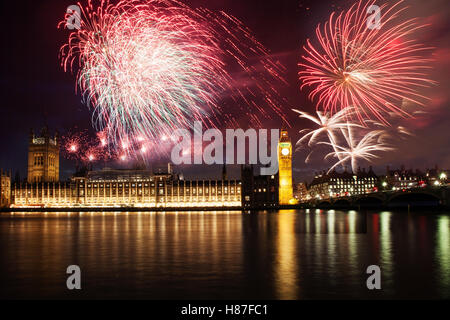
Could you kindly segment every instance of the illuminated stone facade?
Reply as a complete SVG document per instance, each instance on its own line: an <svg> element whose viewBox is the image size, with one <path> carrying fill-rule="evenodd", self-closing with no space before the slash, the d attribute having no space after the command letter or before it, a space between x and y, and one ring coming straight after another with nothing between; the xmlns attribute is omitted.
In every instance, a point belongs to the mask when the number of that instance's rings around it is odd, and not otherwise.
<svg viewBox="0 0 450 320"><path fill-rule="evenodd" d="M438 186L447 185L449 181L450 172L449 170L439 169L437 166L432 169L427 169L423 172L419 170L406 169L402 165L400 169L391 170L388 166L387 168L385 176L381 177L382 182L381 186L382 190L390 190L395 191L408 189L429 186Z"/></svg>
<svg viewBox="0 0 450 320"><path fill-rule="evenodd" d="M241 182L237 180L210 180L188 181L181 179L176 175L170 173L164 174L154 174L146 170L116 170L106 169L101 171L90 172L84 177L73 177L70 182L62 183L53 182L15 185L12 191L12 206L17 207L72 207L76 206L85 207L213 207L241 207Z"/></svg>
<svg viewBox="0 0 450 320"><path fill-rule="evenodd" d="M0 171L0 207L9 207L11 198L11 175L12 174L4 172L1 168Z"/></svg>
<svg viewBox="0 0 450 320"><path fill-rule="evenodd" d="M279 204L282 205L293 204L294 199L293 195L292 174L292 145L286 130L281 130L279 143L278 144L278 152L279 174Z"/></svg>
<svg viewBox="0 0 450 320"><path fill-rule="evenodd" d="M309 187L308 193L312 198L321 199L325 199L333 197L338 197L355 195L368 193L377 191L378 179L371 167L367 173L364 168L361 172L358 168L358 172L355 174L345 171L340 173L335 171L328 173L323 172L316 175Z"/></svg>
<svg viewBox="0 0 450 320"><path fill-rule="evenodd" d="M51 138L47 127L44 127L41 132L41 136L36 136L32 130L30 133L28 155L28 169L27 182L30 183L53 182L59 182L59 139L58 134Z"/></svg>

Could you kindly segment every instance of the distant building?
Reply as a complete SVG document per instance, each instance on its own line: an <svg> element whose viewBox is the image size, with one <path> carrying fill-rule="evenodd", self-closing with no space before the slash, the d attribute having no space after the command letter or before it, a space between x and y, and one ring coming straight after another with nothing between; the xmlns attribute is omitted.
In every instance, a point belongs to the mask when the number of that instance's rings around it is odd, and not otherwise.
<svg viewBox="0 0 450 320"><path fill-rule="evenodd" d="M363 168L362 172L359 168L356 174L349 172L345 169L345 171L341 173L334 170L329 173L324 172L317 174L311 183L308 190L311 197L314 198L327 199L325 198L348 196L362 194L373 192L378 190L378 179L377 175L373 171L371 166L368 172Z"/></svg>
<svg viewBox="0 0 450 320"><path fill-rule="evenodd" d="M254 175L253 166L242 165L241 168L242 190L242 207L273 207L279 204L278 174L274 175Z"/></svg>
<svg viewBox="0 0 450 320"><path fill-rule="evenodd" d="M10 206L11 196L11 174L3 171L4 170L0 169L0 208L3 207L8 207Z"/></svg>
<svg viewBox="0 0 450 320"><path fill-rule="evenodd" d="M36 136L32 129L29 137L28 160L28 174L27 179L28 183L51 182L59 182L59 150L60 146L59 137L57 133L52 137L50 135L47 127L44 127L41 132L40 136Z"/></svg>
<svg viewBox="0 0 450 320"><path fill-rule="evenodd" d="M120 207L124 206L145 207L218 207L222 206L233 207L241 207L241 182L236 180L207 180L189 181L181 180L179 176L170 172L160 173L154 173L147 170L121 170L105 169L98 171L90 171L84 176L75 176L69 182L63 183L52 182L28 183L13 186L12 206L17 207L28 207L32 206L49 207Z"/></svg>
<svg viewBox="0 0 450 320"><path fill-rule="evenodd" d="M29 144L28 163L28 178L26 183L17 182L11 189L11 206L16 207L147 207L194 207L272 207L282 204L292 204L297 200L293 197L292 174L292 146L286 130L282 130L278 146L279 173L266 176L254 175L252 166L242 166L242 181L228 179L225 165L222 171L222 179L184 180L181 174L174 174L170 164L155 164L152 171L148 170L143 166L137 166L133 169L123 169L119 170L107 168L102 170L94 171L87 168L78 171L69 181L59 183L59 150L60 144L58 134L51 138L46 126L38 137L31 131Z"/></svg>
<svg viewBox="0 0 450 320"><path fill-rule="evenodd" d="M306 183L298 183L294 185L294 197L299 201L306 201L310 199L309 192L308 192Z"/></svg>
<svg viewBox="0 0 450 320"><path fill-rule="evenodd" d="M425 181L428 185L432 186L436 186L447 185L450 183L450 170L440 169L439 169L436 165L434 169L427 169L425 175Z"/></svg>
<svg viewBox="0 0 450 320"><path fill-rule="evenodd" d="M399 169L390 170L389 165L386 170L386 174L381 178L381 184L382 190L390 190L394 191L398 190L422 187L429 186L435 186L444 185L448 183L449 170L438 169L437 165L434 169L427 169L423 172L419 170L407 169L403 166Z"/></svg>

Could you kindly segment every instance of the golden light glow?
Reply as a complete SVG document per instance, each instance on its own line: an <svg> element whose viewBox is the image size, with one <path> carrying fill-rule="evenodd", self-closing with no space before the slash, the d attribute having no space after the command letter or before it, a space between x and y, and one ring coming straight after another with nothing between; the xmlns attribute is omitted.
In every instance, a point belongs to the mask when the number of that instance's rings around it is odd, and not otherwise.
<svg viewBox="0 0 450 320"><path fill-rule="evenodd" d="M285 205L292 204L291 200L294 199L293 193L292 176L292 147L287 131L283 130L282 129L280 139L278 145L278 152L279 174L279 205Z"/></svg>

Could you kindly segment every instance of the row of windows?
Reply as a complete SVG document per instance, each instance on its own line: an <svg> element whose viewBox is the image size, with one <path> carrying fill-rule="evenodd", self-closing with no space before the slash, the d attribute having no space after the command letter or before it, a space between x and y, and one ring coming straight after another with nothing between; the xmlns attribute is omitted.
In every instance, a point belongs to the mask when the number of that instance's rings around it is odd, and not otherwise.
<svg viewBox="0 0 450 320"><path fill-rule="evenodd" d="M14 192L17 197L51 197L55 196L56 198L61 197L77 197L77 192L74 190L68 190L64 189L60 191L58 190L30 190L26 192L23 190ZM106 195L100 194L93 194L89 193L85 196L90 197L121 197L125 196L126 197L130 196L129 191L125 191L125 194L120 190L111 194ZM177 197L178 194L169 194L162 194L162 196L173 197ZM179 193L179 196L184 198L184 196L188 197L191 195ZM211 199L213 197L221 196L221 193L216 195L211 195ZM80 192L79 196L83 197L85 192ZM136 192L132 192L131 195L132 196L136 196ZM138 192L138 196L143 196L142 192ZM230 195L224 194L224 196L233 196L233 194ZM150 196L155 197L154 192ZM146 193L143 195L147 196L150 194ZM209 196L205 196L206 198L210 198Z"/></svg>
<svg viewBox="0 0 450 320"><path fill-rule="evenodd" d="M34 166L43 166L44 164L44 154L42 153L34 153ZM55 166L56 160L56 159L55 155L51 154L48 157L48 165L51 166Z"/></svg>
<svg viewBox="0 0 450 320"><path fill-rule="evenodd" d="M356 181L338 181L334 184L343 185L347 185L360 184L373 183L373 181L366 181L358 180Z"/></svg>
<svg viewBox="0 0 450 320"><path fill-rule="evenodd" d="M43 166L44 164L44 155L41 153L35 153L34 156L34 166Z"/></svg>
<svg viewBox="0 0 450 320"><path fill-rule="evenodd" d="M395 176L396 180L403 181L401 180L406 181L417 181L417 177L401 177Z"/></svg>
<svg viewBox="0 0 450 320"><path fill-rule="evenodd" d="M376 181L376 178L372 177L368 178L361 178L349 179L331 178L330 181L333 182L343 183L348 182L346 183L350 182L351 183L356 180L357 181Z"/></svg>
<svg viewBox="0 0 450 320"><path fill-rule="evenodd" d="M39 183L44 182L43 176L41 175L35 175L33 181L35 183ZM51 182L55 182L55 177L48 177L48 181Z"/></svg>
<svg viewBox="0 0 450 320"><path fill-rule="evenodd" d="M55 156L53 155L49 155L49 160L48 158L49 162L49 166L55 166Z"/></svg>
<svg viewBox="0 0 450 320"><path fill-rule="evenodd" d="M213 197L217 194L218 196L225 195L237 195L241 193L240 187L226 187L223 189L207 188L173 188L169 186L166 188L150 188L143 189L129 188L112 188L108 187L104 188L103 187L99 188L78 188L80 189L73 188L67 189L66 186L61 187L55 185L54 187L46 188L30 187L28 193L33 192L34 195L37 192L41 193L43 189L45 193L49 192L52 196L54 191L58 195L61 189L61 194L68 192L64 190L72 190L74 197L78 192L81 197L85 195L90 196L107 196L137 195L154 196L156 192L160 195L169 195L178 196L176 195L185 196L204 196L202 195L209 196L209 191ZM22 194L25 196L26 189L20 187L17 191L18 195Z"/></svg>

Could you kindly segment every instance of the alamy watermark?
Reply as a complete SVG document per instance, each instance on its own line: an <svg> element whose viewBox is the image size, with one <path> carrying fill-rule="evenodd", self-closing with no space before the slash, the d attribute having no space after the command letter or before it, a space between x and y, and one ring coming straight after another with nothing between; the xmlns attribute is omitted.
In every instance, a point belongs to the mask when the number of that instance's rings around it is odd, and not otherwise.
<svg viewBox="0 0 450 320"><path fill-rule="evenodd" d="M381 10L379 6L377 5L372 5L367 8L367 9L366 13L371 15L368 17L366 22L367 28L371 30L376 29L380 29L381 27Z"/></svg>
<svg viewBox="0 0 450 320"><path fill-rule="evenodd" d="M77 5L72 5L67 8L66 13L66 26L69 30L73 30L75 29L79 30L81 27L81 10L79 6Z"/></svg>
<svg viewBox="0 0 450 320"><path fill-rule="evenodd" d="M77 265L71 265L67 267L66 272L66 273L71 275L66 279L66 285L69 290L71 290L75 289L80 290L81 288L81 270L79 266Z"/></svg>
<svg viewBox="0 0 450 320"><path fill-rule="evenodd" d="M366 285L369 290L373 290L375 289L380 290L381 288L381 270L379 266L377 265L371 265L367 267L366 272L366 273L371 275L366 279Z"/></svg>
<svg viewBox="0 0 450 320"><path fill-rule="evenodd" d="M202 123L196 120L192 133L186 129L177 129L174 133L172 137L176 143L171 152L171 160L174 165L187 164L247 164L246 159L246 155L248 155L248 164L258 164L262 165L260 171L261 175L275 175L278 171L278 158L277 151L280 129L270 129L270 143L267 129L249 129L245 131L242 129L225 129L225 138L221 130L215 129L209 129L203 132ZM209 143L207 144L204 148L204 143ZM245 148L248 144L248 150Z"/></svg>

